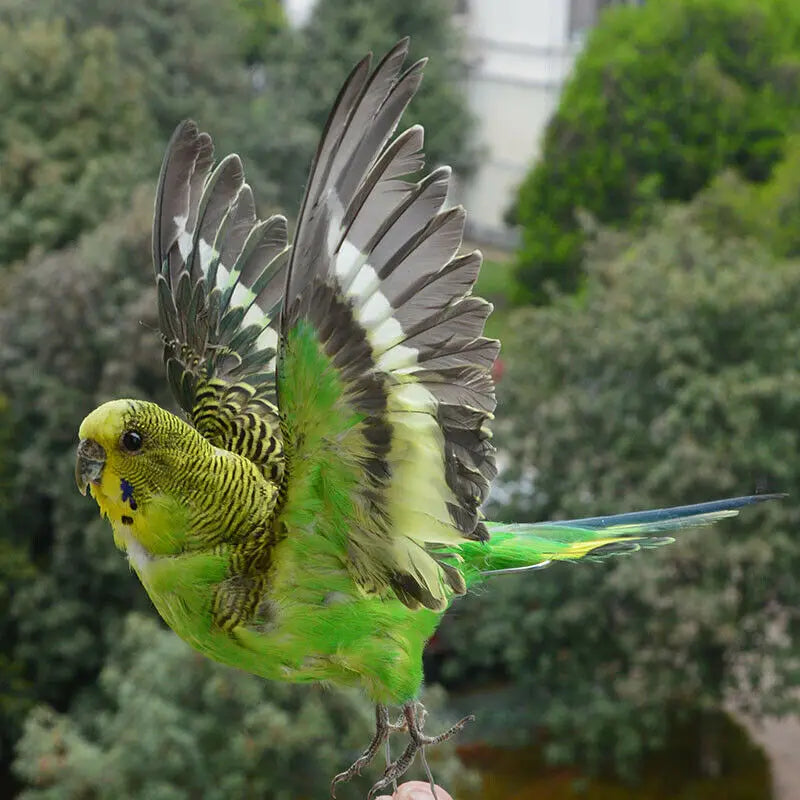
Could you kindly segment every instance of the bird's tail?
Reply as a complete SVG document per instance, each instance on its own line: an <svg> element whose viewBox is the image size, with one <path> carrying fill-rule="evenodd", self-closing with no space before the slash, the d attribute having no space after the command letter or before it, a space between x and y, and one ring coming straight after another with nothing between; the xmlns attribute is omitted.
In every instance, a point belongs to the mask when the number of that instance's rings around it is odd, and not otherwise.
<svg viewBox="0 0 800 800"><path fill-rule="evenodd" d="M489 542L464 542L457 550L463 560L461 569L469 586L487 575L518 572L543 568L555 561L596 560L669 544L674 541L672 533L684 528L706 525L737 515L743 506L783 497L779 494L761 494L670 508L572 520L522 524L487 523L491 538Z"/></svg>

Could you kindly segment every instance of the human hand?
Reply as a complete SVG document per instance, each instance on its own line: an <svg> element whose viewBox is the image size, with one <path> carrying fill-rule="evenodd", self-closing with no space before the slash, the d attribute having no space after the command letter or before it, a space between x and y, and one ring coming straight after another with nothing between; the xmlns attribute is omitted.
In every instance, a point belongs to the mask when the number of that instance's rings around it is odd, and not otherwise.
<svg viewBox="0 0 800 800"><path fill-rule="evenodd" d="M379 796L374 800L432 800L430 785L426 782L418 781L410 781L400 786L393 796L383 795ZM436 786L436 800L453 800L450 794L440 787Z"/></svg>

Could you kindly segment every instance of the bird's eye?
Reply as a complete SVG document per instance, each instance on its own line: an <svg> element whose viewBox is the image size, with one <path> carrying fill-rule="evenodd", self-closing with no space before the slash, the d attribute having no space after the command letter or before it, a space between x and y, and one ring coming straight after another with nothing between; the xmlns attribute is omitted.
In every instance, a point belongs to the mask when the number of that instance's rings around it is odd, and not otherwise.
<svg viewBox="0 0 800 800"><path fill-rule="evenodd" d="M128 430L123 433L121 437L121 444L124 450L130 453L136 453L141 449L143 442L141 434L134 430Z"/></svg>

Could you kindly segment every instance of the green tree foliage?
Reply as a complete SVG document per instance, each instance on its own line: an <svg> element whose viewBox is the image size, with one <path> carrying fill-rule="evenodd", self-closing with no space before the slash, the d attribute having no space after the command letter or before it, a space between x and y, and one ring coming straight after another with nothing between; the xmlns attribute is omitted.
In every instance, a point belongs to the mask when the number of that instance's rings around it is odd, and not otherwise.
<svg viewBox="0 0 800 800"><path fill-rule="evenodd" d="M281 0L234 0L240 13L243 29L240 39L240 51L248 64L261 64L273 55L273 46L279 46L280 38L288 35L286 15Z"/></svg>
<svg viewBox="0 0 800 800"><path fill-rule="evenodd" d="M0 15L16 22L33 19L61 21L69 39L79 38L81 32L89 28L99 28L113 32L126 75L134 76L141 85L142 96L138 103L155 119L157 135L154 143L157 161L161 147L181 119L191 116L207 126L216 120L222 127L246 115L249 85L241 44L247 26L256 24L256 4L233 0L148 0L134 3L110 3L103 0L42 0L34 4L19 0L0 0Z"/></svg>
<svg viewBox="0 0 800 800"><path fill-rule="evenodd" d="M152 143L153 130L138 74L129 70L120 55L116 36L104 28L90 28L70 36L63 21L33 20L19 27L0 23L0 178L0 265L25 257L31 248L54 249L74 240L81 232L98 224L113 206L125 198L147 160L156 158Z"/></svg>
<svg viewBox="0 0 800 800"><path fill-rule="evenodd" d="M800 262L779 262L756 242L734 236L718 239L705 228L708 199L667 211L638 238L604 233L589 260L584 304L579 312L567 299L515 316L516 338L506 344L507 372L501 384L500 445L511 465L493 516L517 519L564 518L683 503L766 490L793 490L800 480L800 375L796 367L800 345ZM713 713L729 701L755 714L788 711L800 656L796 646L800 629L798 506L789 501L751 508L736 521L717 528L680 534L674 546L597 565L568 565L492 581L486 593L459 604L443 633L457 653L448 665L450 674L475 676L504 670L527 699L503 725L529 734L535 726L546 730L550 758L633 772L647 751L662 746L682 717L703 727L702 745L693 756L698 771L720 771Z"/></svg>
<svg viewBox="0 0 800 800"><path fill-rule="evenodd" d="M700 197L699 217L710 231L722 234L736 231L741 235L759 239L779 257L800 258L800 135L794 135L787 140L784 158L774 167L770 180L760 184L747 183L736 173L730 170L720 174Z"/></svg>
<svg viewBox="0 0 800 800"><path fill-rule="evenodd" d="M7 797L11 794L1 767L10 762L14 743L20 734L23 720L34 700L34 693L30 682L26 677L22 664L14 659L8 649L4 648L0 650L0 792ZM0 537L0 641L6 642L13 641L17 627L11 615L12 598L19 587L27 585L36 577L36 572L24 549Z"/></svg>
<svg viewBox="0 0 800 800"><path fill-rule="evenodd" d="M276 203L281 192L274 181L280 170L250 157L262 135L279 136L276 126L259 131L253 116L255 91L247 62L258 43L265 53L280 29L280 8L276 0L256 3L239 0L159 0L118 4L89 0L44 0L38 3L0 0L0 101L6 110L0 123L0 264L24 257L33 245L45 250L61 248L103 220L112 209L119 207L138 183L149 176L155 179L163 146L181 118L193 117L211 131L222 153L238 148L248 160L248 175L263 201ZM258 104L259 115L283 104L280 98L269 98L267 110ZM304 149L297 157L310 158Z"/></svg>
<svg viewBox="0 0 800 800"><path fill-rule="evenodd" d="M546 302L554 289L571 292L581 286L583 234L576 219L576 210L587 210L601 222L627 225L646 214L654 200L689 200L725 167L735 168L749 181L763 181L781 155L786 135L797 130L800 119L800 5L790 0L680 0L609 9L591 34L562 95L561 103L547 130L540 158L520 187L514 215L522 230L522 244L518 259L518 277L535 303Z"/></svg>
<svg viewBox="0 0 800 800"><path fill-rule="evenodd" d="M99 678L99 692L66 716L40 706L29 716L19 748L16 769L29 787L20 796L26 800L60 800L65 797L91 797L97 800L159 800L253 798L276 800L327 796L331 778L351 756L356 758L375 723L372 707L360 692L344 692L317 686L297 686L270 682L216 664L200 655L150 618L132 614L126 619ZM436 769L442 780L453 781L458 770L452 744L437 755ZM441 692L431 692L432 705L441 706ZM378 778L374 767L369 776Z"/></svg>

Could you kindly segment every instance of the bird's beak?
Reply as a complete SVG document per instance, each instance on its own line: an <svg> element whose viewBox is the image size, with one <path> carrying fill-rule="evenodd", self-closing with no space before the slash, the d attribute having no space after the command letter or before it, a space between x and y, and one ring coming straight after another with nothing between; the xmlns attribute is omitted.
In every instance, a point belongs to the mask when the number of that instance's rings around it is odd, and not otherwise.
<svg viewBox="0 0 800 800"><path fill-rule="evenodd" d="M106 458L105 449L93 439L82 439L78 445L75 472L76 483L80 492L85 496L91 483L99 486Z"/></svg>

